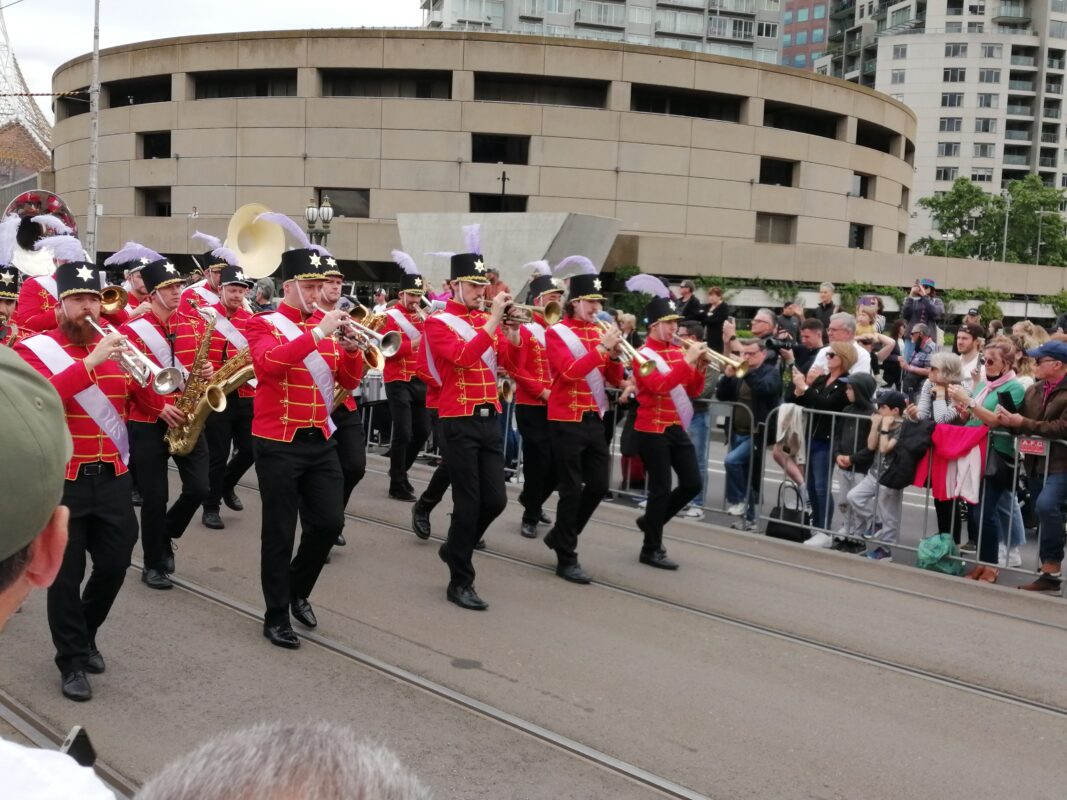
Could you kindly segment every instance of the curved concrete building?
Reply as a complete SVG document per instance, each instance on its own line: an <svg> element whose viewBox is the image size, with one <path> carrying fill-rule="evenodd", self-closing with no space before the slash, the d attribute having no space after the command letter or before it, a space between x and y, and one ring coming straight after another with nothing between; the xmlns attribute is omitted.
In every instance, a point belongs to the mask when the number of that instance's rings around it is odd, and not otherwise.
<svg viewBox="0 0 1067 800"><path fill-rule="evenodd" d="M99 201L103 206L98 249L107 252L134 238L172 255L196 251L188 236L197 228L220 234L237 206L256 201L301 219L309 199L328 195L336 211L328 246L351 270L389 260L389 249L399 245L396 216L408 212L575 212L619 219L622 227L606 266L636 262L665 273L760 274L766 277L896 281L913 279L902 252L908 224L916 118L904 105L865 87L787 68L702 54L596 41L443 31L358 29L240 33L149 41L102 51L101 74ZM58 98L54 136L55 190L83 215L87 196L89 115L83 98ZM63 64L53 76L56 93L84 89L89 83L89 56Z"/></svg>

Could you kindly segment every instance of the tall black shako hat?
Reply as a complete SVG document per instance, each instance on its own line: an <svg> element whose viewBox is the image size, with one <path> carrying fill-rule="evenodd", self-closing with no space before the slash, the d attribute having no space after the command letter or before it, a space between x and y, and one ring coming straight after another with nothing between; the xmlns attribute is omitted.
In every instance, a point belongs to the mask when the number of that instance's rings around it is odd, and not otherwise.
<svg viewBox="0 0 1067 800"><path fill-rule="evenodd" d="M126 275L128 275L141 270L150 263L161 258L158 253L135 242L129 241L121 248L106 259L103 263L105 267L120 267Z"/></svg>
<svg viewBox="0 0 1067 800"><path fill-rule="evenodd" d="M19 272L13 267L8 266L0 268L0 299L9 300L18 300L19 278Z"/></svg>
<svg viewBox="0 0 1067 800"><path fill-rule="evenodd" d="M145 246L135 242L127 242L122 248L105 261L105 265L136 263L142 265L140 269L146 292L150 294L160 288L178 283L184 283L184 277L176 265L157 252Z"/></svg>
<svg viewBox="0 0 1067 800"><path fill-rule="evenodd" d="M683 318L677 312L677 307L675 301L671 299L668 287L657 277L646 274L637 274L626 281L625 286L629 291L653 295L651 300L644 309L644 321L648 327L656 323L678 320Z"/></svg>
<svg viewBox="0 0 1067 800"><path fill-rule="evenodd" d="M532 273L527 292L527 302L530 303L545 294L562 291L561 285L557 284L552 277L550 263L544 260L526 263L523 269L531 269Z"/></svg>
<svg viewBox="0 0 1067 800"><path fill-rule="evenodd" d="M100 296L101 290L99 277L96 266L84 261L67 261L56 268L54 275L58 295L61 300L68 296L81 293L90 293Z"/></svg>
<svg viewBox="0 0 1067 800"><path fill-rule="evenodd" d="M239 256L235 251L220 244L220 246L211 251L212 258L218 261L220 275L219 286L234 285L239 285L250 289L256 282L245 274L239 264Z"/></svg>
<svg viewBox="0 0 1067 800"><path fill-rule="evenodd" d="M485 285L489 283L486 273L488 268L481 253L480 228L479 224L463 226L463 232L468 252L450 254L450 280L461 281Z"/></svg>
<svg viewBox="0 0 1067 800"><path fill-rule="evenodd" d="M195 231L191 238L207 245L209 249L201 255L197 262L202 270L220 271L228 261L218 256L218 250L225 249L223 242L217 237L199 231Z"/></svg>
<svg viewBox="0 0 1067 800"><path fill-rule="evenodd" d="M596 300L603 301L607 298L602 294L603 283L596 267L591 260L584 256L578 255L573 255L565 258L558 263L554 269L554 274L560 277L570 276L567 297L567 302L578 300Z"/></svg>
<svg viewBox="0 0 1067 800"><path fill-rule="evenodd" d="M391 253L394 262L400 267L402 272L399 291L421 295L425 293L424 281L412 256L402 251L393 249Z"/></svg>
<svg viewBox="0 0 1067 800"><path fill-rule="evenodd" d="M337 267L337 262L325 247L311 243L305 231L289 217L277 212L264 212L255 217L254 222L270 222L278 225L299 243L299 247L282 253L280 262L281 278L283 282L295 280L324 280L328 277L327 271Z"/></svg>

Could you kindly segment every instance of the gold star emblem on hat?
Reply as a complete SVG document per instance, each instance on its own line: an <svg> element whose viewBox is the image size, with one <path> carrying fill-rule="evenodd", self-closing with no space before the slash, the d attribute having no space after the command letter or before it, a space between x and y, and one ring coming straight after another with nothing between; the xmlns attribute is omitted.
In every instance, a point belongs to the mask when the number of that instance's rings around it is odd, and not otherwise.
<svg viewBox="0 0 1067 800"><path fill-rule="evenodd" d="M0 281L6 285L12 283L14 279L14 275L10 272L4 271L0 273Z"/></svg>
<svg viewBox="0 0 1067 800"><path fill-rule="evenodd" d="M168 261L164 263L164 270L168 273L177 273L177 271L173 264Z"/></svg>
<svg viewBox="0 0 1067 800"><path fill-rule="evenodd" d="M337 266L337 262L333 257L329 257L326 261L327 266L332 268Z"/></svg>
<svg viewBox="0 0 1067 800"><path fill-rule="evenodd" d="M245 276L243 272L244 271L238 270L235 272L235 276L236 280L240 281L244 281L245 280Z"/></svg>
<svg viewBox="0 0 1067 800"><path fill-rule="evenodd" d="M486 268L485 268L483 260L479 258L479 259L474 262L474 267L476 271L480 273L485 272Z"/></svg>
<svg viewBox="0 0 1067 800"><path fill-rule="evenodd" d="M321 266L321 257L317 254L313 254L309 259L311 266L317 267Z"/></svg>
<svg viewBox="0 0 1067 800"><path fill-rule="evenodd" d="M595 290L600 291L602 287L602 283L599 278L593 280L593 286Z"/></svg>
<svg viewBox="0 0 1067 800"><path fill-rule="evenodd" d="M676 306L675 302L672 300L668 302L668 306L672 311L676 310Z"/></svg>
<svg viewBox="0 0 1067 800"><path fill-rule="evenodd" d="M79 280L81 280L85 282L89 282L92 278L92 271L88 267L82 266L77 269L76 274Z"/></svg>
<svg viewBox="0 0 1067 800"><path fill-rule="evenodd" d="M416 277L413 282L415 287L417 288L421 288L423 284L422 280L420 277Z"/></svg>
<svg viewBox="0 0 1067 800"><path fill-rule="evenodd" d="M146 257L141 257L139 260L142 266L146 265L150 263L150 259Z"/></svg>

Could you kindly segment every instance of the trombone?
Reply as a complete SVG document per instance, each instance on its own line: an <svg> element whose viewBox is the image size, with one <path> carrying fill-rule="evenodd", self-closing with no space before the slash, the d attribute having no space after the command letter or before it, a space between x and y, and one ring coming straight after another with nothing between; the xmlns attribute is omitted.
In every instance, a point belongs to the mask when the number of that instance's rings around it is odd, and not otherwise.
<svg viewBox="0 0 1067 800"><path fill-rule="evenodd" d="M655 363L643 355L628 342L624 339L620 339L618 347L621 352L621 360L628 366L636 369L639 375L646 377L656 369ZM598 318L594 322L601 331L606 333L611 330L611 325L605 321Z"/></svg>
<svg viewBox="0 0 1067 800"><path fill-rule="evenodd" d="M543 306L527 305L512 303L505 307L504 323L513 323L526 324L534 322L537 317L541 317L548 326L558 323L562 316L562 307L559 301L551 301Z"/></svg>
<svg viewBox="0 0 1067 800"><path fill-rule="evenodd" d="M684 339L675 335L673 342L687 352L696 347L700 352L700 358L708 363L713 370L723 372L726 367L733 368L736 378L743 378L750 368L746 361L732 358L713 350L704 343Z"/></svg>
<svg viewBox="0 0 1067 800"><path fill-rule="evenodd" d="M142 387L151 386L154 392L161 395L169 394L182 387L183 381L180 370L175 367L162 368L158 366L127 340L123 341L127 350L119 355L119 365ZM110 325L103 329L94 319L91 314L86 314L85 321L103 337L118 332Z"/></svg>

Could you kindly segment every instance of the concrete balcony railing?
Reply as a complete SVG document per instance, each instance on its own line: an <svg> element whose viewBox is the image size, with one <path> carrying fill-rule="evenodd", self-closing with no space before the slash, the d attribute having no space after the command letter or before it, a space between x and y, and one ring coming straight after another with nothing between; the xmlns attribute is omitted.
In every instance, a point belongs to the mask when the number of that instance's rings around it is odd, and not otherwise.
<svg viewBox="0 0 1067 800"><path fill-rule="evenodd" d="M1025 105L1008 105L1006 109L1007 114L1018 116L1033 116L1033 111L1032 107Z"/></svg>
<svg viewBox="0 0 1067 800"><path fill-rule="evenodd" d="M1028 155L1005 154L1003 157L1003 164L1022 166L1028 166L1030 162L1030 159Z"/></svg>
<svg viewBox="0 0 1067 800"><path fill-rule="evenodd" d="M1004 134L1004 139L1015 141L1022 141L1027 142L1032 141L1032 135L1029 131L1017 130L1006 130Z"/></svg>

